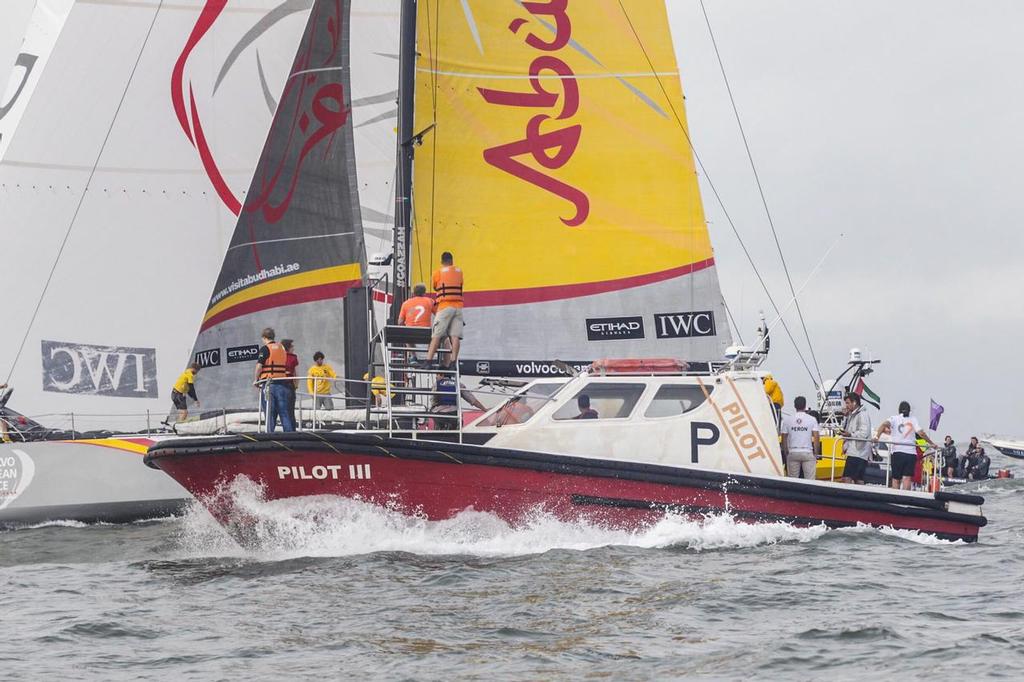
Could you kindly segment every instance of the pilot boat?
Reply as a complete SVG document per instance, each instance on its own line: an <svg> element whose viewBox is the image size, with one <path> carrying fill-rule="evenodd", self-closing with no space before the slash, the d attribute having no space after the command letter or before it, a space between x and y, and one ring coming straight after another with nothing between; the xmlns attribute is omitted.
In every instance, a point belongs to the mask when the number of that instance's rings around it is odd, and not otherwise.
<svg viewBox="0 0 1024 682"><path fill-rule="evenodd" d="M152 445L144 461L166 472L198 498L238 538L245 538L252 519L235 507L229 484L242 478L259 486L266 500L325 495L356 499L432 520L446 519L468 509L494 514L511 524L525 523L538 513L622 528L640 528L670 514L701 518L720 514L751 522L781 522L838 528L862 525L916 531L949 540L975 541L984 523L981 496L946 492L914 492L785 477L772 409L762 387L763 372L751 367L692 373L684 361L662 360L604 360L572 378L534 380L462 429L417 431L415 412L389 407L395 429L252 434L166 441ZM579 405L588 402L594 413L584 414Z"/></svg>

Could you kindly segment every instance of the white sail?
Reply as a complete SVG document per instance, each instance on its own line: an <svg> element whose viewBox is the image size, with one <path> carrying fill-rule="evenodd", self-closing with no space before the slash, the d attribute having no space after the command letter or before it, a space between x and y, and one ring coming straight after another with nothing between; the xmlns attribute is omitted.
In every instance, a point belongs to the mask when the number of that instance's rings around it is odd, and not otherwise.
<svg viewBox="0 0 1024 682"><path fill-rule="evenodd" d="M15 35L19 34L17 40L0 46L0 64L5 69L0 72L0 159L2 159L48 60L75 0L36 0L29 2L14 0L4 11L5 29Z"/></svg>
<svg viewBox="0 0 1024 682"><path fill-rule="evenodd" d="M352 114L354 129L358 184L365 243L368 257L391 252L394 220L396 150L400 38L400 0L353 0L351 10L352 35L350 52L351 66Z"/></svg>
<svg viewBox="0 0 1024 682"><path fill-rule="evenodd" d="M5 322L0 357L16 391L10 405L23 413L61 415L43 421L66 423L76 412L76 428L139 428L146 412L166 414L172 381L189 360L199 316L215 280L276 106L272 94L281 92L308 14L309 0L179 0L175 2L94 0L74 4L0 166L0 240L4 245Z"/></svg>
<svg viewBox="0 0 1024 682"><path fill-rule="evenodd" d="M8 81L26 34L27 27L37 0L9 0L0 7L0 109L8 103L5 94Z"/></svg>

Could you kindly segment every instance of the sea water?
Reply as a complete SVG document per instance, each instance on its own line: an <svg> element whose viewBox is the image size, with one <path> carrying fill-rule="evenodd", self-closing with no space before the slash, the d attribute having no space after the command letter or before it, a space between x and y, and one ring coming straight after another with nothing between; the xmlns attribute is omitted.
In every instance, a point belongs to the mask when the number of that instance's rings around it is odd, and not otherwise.
<svg viewBox="0 0 1024 682"><path fill-rule="evenodd" d="M542 514L515 530L494 516L468 511L446 522L419 520L350 500L322 497L264 503L252 489L235 493L260 521L253 549L241 549L198 504L181 517L119 526L58 523L0 533L0 679L448 679L670 679L689 675L717 679L885 679L939 677L1019 677L1024 667L1024 557L1024 479L973 484L962 489L985 494L988 523L978 544L947 542L910 532L861 528L830 530L777 524L747 525L720 516L699 522L673 517L635 533L561 522Z"/></svg>

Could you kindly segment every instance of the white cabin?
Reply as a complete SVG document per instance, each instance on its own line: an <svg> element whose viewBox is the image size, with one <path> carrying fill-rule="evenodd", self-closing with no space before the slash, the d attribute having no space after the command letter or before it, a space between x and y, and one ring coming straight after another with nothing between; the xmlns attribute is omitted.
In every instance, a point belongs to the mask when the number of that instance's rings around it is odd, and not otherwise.
<svg viewBox="0 0 1024 682"><path fill-rule="evenodd" d="M493 432L487 446L637 462L704 468L767 475L784 475L777 429L771 404L762 386L763 372L729 370L714 374L692 374L685 371L685 363L658 366L658 361L608 361L598 363L589 371L572 378L538 379L519 390L512 398L490 410L464 429L464 433ZM580 418L579 397L586 394L597 417Z"/></svg>

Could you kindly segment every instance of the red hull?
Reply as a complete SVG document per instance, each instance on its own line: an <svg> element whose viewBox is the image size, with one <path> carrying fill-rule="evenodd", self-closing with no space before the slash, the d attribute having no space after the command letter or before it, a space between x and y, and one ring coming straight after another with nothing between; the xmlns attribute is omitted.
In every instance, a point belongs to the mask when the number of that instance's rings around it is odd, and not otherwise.
<svg viewBox="0 0 1024 682"><path fill-rule="evenodd" d="M511 453L482 447L335 434L314 445L297 438L283 443L261 439L248 447L229 438L154 447L146 461L168 473L206 504L223 523L231 521L231 510L218 495L219 487L241 475L263 485L268 500L323 494L357 498L437 520L449 518L468 508L492 513L515 525L540 509L566 520L587 519L620 527L639 527L655 521L667 512L701 515L726 512L743 521L785 521L800 525L825 524L833 528L861 524L919 531L951 539L976 540L983 517L948 512L940 499L913 502L930 505L929 509L892 503L901 497L884 489L843 490L810 482L760 480L718 472L594 460L536 453Z"/></svg>

